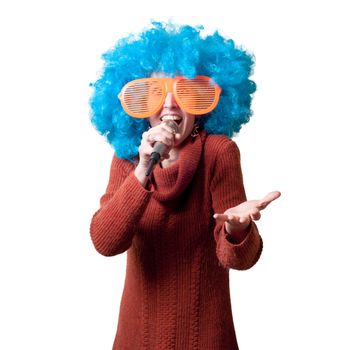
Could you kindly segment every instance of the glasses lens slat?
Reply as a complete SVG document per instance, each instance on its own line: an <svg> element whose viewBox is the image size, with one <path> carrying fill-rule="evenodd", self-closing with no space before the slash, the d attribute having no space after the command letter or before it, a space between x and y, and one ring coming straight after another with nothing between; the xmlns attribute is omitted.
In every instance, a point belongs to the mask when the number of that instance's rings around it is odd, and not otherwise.
<svg viewBox="0 0 350 350"><path fill-rule="evenodd" d="M178 81L176 88L176 92L179 99L184 108L190 111L195 114L205 114L211 109L215 102L216 98L216 89L214 84L209 79L197 78L192 79L183 79Z"/></svg>
<svg viewBox="0 0 350 350"><path fill-rule="evenodd" d="M125 110L127 113L133 116L142 118L150 116L159 106L160 102L162 99L164 93L164 89L158 80L150 80L142 79L133 81L127 84L122 97L124 102Z"/></svg>

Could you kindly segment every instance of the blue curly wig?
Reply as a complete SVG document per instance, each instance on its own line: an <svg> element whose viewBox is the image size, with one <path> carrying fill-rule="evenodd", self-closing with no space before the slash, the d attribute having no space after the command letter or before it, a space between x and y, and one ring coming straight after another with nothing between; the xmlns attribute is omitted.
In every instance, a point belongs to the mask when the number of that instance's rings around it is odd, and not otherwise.
<svg viewBox="0 0 350 350"><path fill-rule="evenodd" d="M128 116L124 111L117 96L124 85L129 81L140 78L150 77L153 72L161 72L171 77L180 75L192 78L198 75L210 76L222 89L221 97L217 106L212 112L199 118L200 126L210 134L223 134L231 137L240 131L242 125L248 122L252 114L251 107L252 94L256 91L256 84L249 79L254 63L254 57L235 45L233 40L224 38L217 32L204 38L200 33L203 27L179 26L169 23L152 22L152 26L137 36L133 35L120 39L113 48L102 55L104 66L101 76L96 82L91 84L94 89L90 102L91 110L91 121L100 134L105 136L114 149L119 158L131 160L137 155L143 132L148 129L148 121L144 119L139 119Z"/></svg>

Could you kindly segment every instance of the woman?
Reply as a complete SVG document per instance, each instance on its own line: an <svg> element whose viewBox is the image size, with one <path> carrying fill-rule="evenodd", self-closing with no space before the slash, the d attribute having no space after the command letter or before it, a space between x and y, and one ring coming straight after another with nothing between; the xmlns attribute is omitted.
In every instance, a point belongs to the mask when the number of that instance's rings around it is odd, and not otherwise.
<svg viewBox="0 0 350 350"><path fill-rule="evenodd" d="M118 41L117 46L103 56L106 62L101 78L93 85L95 89L91 102L93 123L99 132L105 135L116 151L112 161L109 182L99 210L94 214L91 223L91 237L96 250L107 257L127 251L127 268L118 326L113 349L221 349L238 349L232 317L229 286L229 268L243 270L252 267L259 259L262 249L262 241L254 221L260 219L260 211L279 196L279 192L272 192L261 200L246 201L241 171L239 149L230 138L251 116L250 105L255 86L249 79L253 58L242 50L237 48L232 40L226 40L217 33L206 37L200 35L201 28L183 27L153 23L153 27L136 37L132 36ZM159 144L163 145L158 164L150 168L150 158Z"/></svg>

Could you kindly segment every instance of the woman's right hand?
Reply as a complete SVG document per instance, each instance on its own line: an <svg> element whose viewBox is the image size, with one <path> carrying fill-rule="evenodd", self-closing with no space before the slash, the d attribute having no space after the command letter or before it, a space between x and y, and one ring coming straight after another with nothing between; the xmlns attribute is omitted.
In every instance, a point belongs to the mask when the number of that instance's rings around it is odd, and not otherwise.
<svg viewBox="0 0 350 350"><path fill-rule="evenodd" d="M169 153L170 149L174 146L174 142L175 134L173 129L164 123L160 123L143 133L141 143L138 149L139 153L139 162L135 170L135 175L141 183L141 184L145 185L147 182L147 178L145 174L147 169L149 160L153 151L153 148L156 142L160 142L167 146L160 160L161 161L169 158Z"/></svg>

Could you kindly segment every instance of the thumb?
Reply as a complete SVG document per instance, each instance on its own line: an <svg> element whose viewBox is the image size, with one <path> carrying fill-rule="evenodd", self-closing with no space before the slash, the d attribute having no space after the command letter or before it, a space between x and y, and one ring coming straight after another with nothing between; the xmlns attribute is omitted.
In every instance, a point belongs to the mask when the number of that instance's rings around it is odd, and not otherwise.
<svg viewBox="0 0 350 350"><path fill-rule="evenodd" d="M269 193L264 197L264 198L260 200L258 204L258 207L261 211L263 209L273 201L280 197L281 195L282 194L278 191L274 191Z"/></svg>

